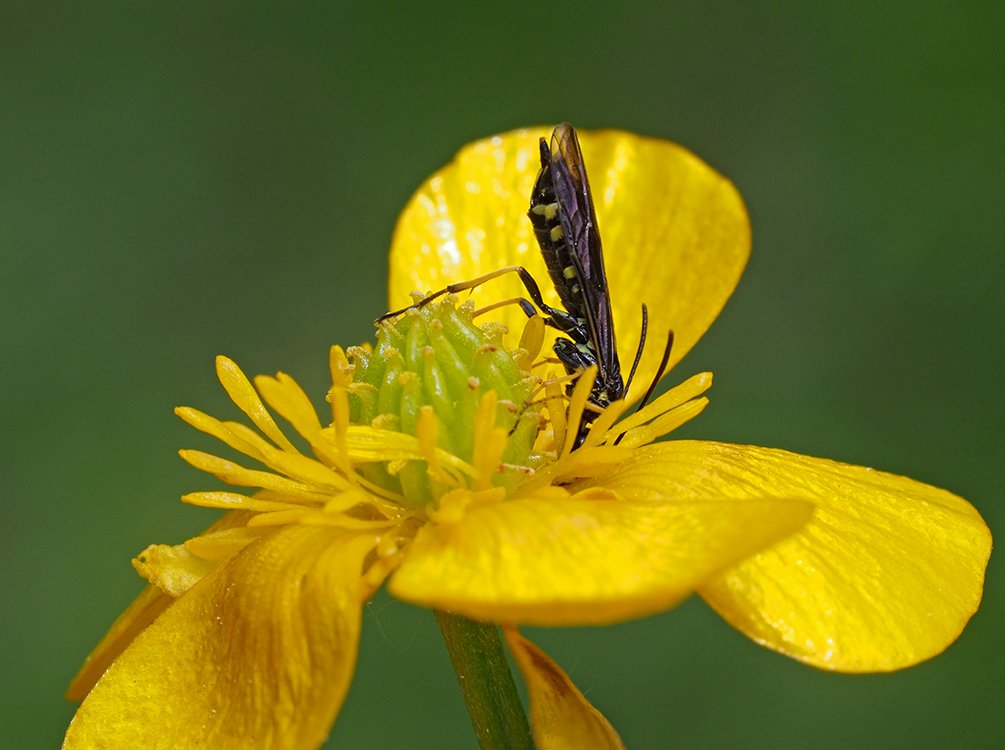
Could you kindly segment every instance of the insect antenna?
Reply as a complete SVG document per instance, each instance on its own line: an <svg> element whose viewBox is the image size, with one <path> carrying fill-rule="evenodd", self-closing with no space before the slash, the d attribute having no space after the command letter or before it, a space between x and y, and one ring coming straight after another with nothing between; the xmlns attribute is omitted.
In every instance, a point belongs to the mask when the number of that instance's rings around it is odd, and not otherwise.
<svg viewBox="0 0 1005 750"><path fill-rule="evenodd" d="M668 332L667 339L661 360L653 378L643 397L636 406L633 413L636 413L644 407L650 400L659 382L662 378L665 369L669 361L670 356L674 340L674 332L672 329ZM626 433L621 433L614 442L615 446L619 443ZM633 364L633 375L635 368Z"/></svg>
<svg viewBox="0 0 1005 750"><path fill-rule="evenodd" d="M646 405L652 396L659 382L662 378L670 357L671 352L674 341L674 330L669 330L663 354L658 368L645 394L634 410L637 412Z"/></svg>
<svg viewBox="0 0 1005 750"><path fill-rule="evenodd" d="M626 394L629 391L638 367L644 348L646 342L648 325L648 311L646 303L642 303L642 322L640 340L624 389Z"/></svg>

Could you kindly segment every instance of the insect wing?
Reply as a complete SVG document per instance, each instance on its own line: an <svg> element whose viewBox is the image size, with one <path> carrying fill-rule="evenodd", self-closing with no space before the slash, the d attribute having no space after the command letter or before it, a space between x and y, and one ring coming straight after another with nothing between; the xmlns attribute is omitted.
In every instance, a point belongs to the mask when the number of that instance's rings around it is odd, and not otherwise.
<svg viewBox="0 0 1005 750"><path fill-rule="evenodd" d="M559 209L559 218L566 238L571 250L571 260L576 271L578 294L574 300L566 300L559 290L569 312L585 319L592 343L596 350L602 378L615 392L608 394L613 398L620 398L622 386L601 242L591 193L581 151L575 131L569 123L563 123L555 128L551 139L550 172Z"/></svg>
<svg viewBox="0 0 1005 750"><path fill-rule="evenodd" d="M532 193L529 216L550 277L565 310L577 321L574 325L582 326L586 319L585 299L580 290L580 274L570 238L566 231L569 225L567 221L563 222L559 199L556 194L552 153L546 139L540 138L540 154L541 166ZM563 332L572 333L568 326L562 326ZM584 331L584 336L588 337L588 332Z"/></svg>

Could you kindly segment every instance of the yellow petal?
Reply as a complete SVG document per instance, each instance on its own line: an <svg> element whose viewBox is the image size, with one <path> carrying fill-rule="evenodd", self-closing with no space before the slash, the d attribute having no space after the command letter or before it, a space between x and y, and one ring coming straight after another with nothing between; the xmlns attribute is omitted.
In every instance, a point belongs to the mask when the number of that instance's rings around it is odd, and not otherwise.
<svg viewBox="0 0 1005 750"><path fill-rule="evenodd" d="M82 700L116 657L174 601L173 597L152 584L147 586L115 621L101 640L88 656L66 692L68 700ZM225 514L215 521L202 535L210 535L231 529L242 528L250 517L250 513L236 511Z"/></svg>
<svg viewBox="0 0 1005 750"><path fill-rule="evenodd" d="M190 589L146 629L110 667L80 707L66 735L64 750L99 748L208 747L223 750L249 747L296 750L317 747L323 742L346 694L355 664L362 603L373 590L360 579L362 562L375 543L372 535L350 534L337 529L288 527L253 543Z"/></svg>
<svg viewBox="0 0 1005 750"><path fill-rule="evenodd" d="M173 597L178 597L190 588L217 565L193 554L182 545L172 545L156 544L149 546L132 561L134 569L148 581Z"/></svg>
<svg viewBox="0 0 1005 750"><path fill-rule="evenodd" d="M116 657L175 600L155 585L148 584L115 621L102 639L89 655L68 688L65 697L72 701L79 701L83 699Z"/></svg>
<svg viewBox="0 0 1005 750"><path fill-rule="evenodd" d="M186 551L205 560L217 563L224 562L252 542L263 536L265 531L247 527L242 527L202 534L188 540L183 545ZM254 514L248 521L250 525L260 514Z"/></svg>
<svg viewBox="0 0 1005 750"><path fill-rule="evenodd" d="M705 442L679 441L646 446L603 483L634 499L682 501L719 498L731 505L737 500L757 502L766 497L802 497L818 505L813 518L801 531L774 547L703 583L699 592L729 622L759 643L820 668L850 672L886 671L907 666L941 653L959 634L980 603L991 535L977 511L966 501L946 491L910 479L865 468L770 449Z"/></svg>
<svg viewBox="0 0 1005 750"><path fill-rule="evenodd" d="M543 625L600 624L646 615L675 605L708 577L786 536L804 524L813 507L806 503L772 499L759 502L724 504L697 501L676 503L628 502L609 493L561 498L542 496L475 506L454 524L428 525L419 531L388 587L394 595L414 603L455 612L480 620Z"/></svg>
<svg viewBox="0 0 1005 750"><path fill-rule="evenodd" d="M575 686L566 673L540 649L520 635L515 629L505 628L504 634L507 644L519 667L528 691L532 725L537 750L623 750L624 744L612 726Z"/></svg>
<svg viewBox="0 0 1005 750"><path fill-rule="evenodd" d="M668 329L676 332L671 365L685 355L716 317L738 281L749 254L750 230L744 204L732 184L688 151L670 142L612 130L579 133L602 237L621 362L630 363L640 338L640 303L647 302L650 312L649 341L632 393L644 391L660 359ZM409 304L408 292L438 290L451 283L469 280L507 265L524 265L538 281L548 303L558 304L527 217L531 189L539 169L538 138L550 134L548 128L515 131L470 144L419 188L399 218L391 249L389 291L390 310ZM515 275L505 276L475 294L481 303L528 294ZM508 346L516 346L526 318L517 307L497 311L511 330Z"/></svg>

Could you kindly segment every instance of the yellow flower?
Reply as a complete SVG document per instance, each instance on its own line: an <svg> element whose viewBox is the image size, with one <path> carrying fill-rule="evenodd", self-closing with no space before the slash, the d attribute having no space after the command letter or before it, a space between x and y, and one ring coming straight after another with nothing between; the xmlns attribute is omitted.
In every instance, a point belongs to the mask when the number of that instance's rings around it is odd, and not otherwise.
<svg viewBox="0 0 1005 750"><path fill-rule="evenodd" d="M381 327L376 346L332 350L331 424L325 426L296 382L284 373L251 381L227 358L217 360L217 376L255 428L180 408L181 417L264 469L194 451L181 452L186 461L251 494L229 491L192 493L186 502L231 510L206 532L178 546L152 545L133 562L151 584L112 627L72 684L69 697L86 697L67 733L64 748L122 747L309 748L321 744L338 712L354 670L362 605L382 582L401 600L507 626L610 623L667 609L696 590L735 627L766 646L823 669L854 672L896 670L938 654L957 637L980 601L991 536L975 508L948 492L898 476L772 449L699 441L652 442L701 412L712 376L699 373L632 415L620 401L597 417L582 447L571 450L593 376L588 370L568 395L557 381L534 393L545 335L540 320L506 304L479 315L450 299L408 313ZM730 295L748 258L749 230L743 203L732 186L693 155L670 143L608 131L581 135L604 240L619 352L629 362L640 340L640 302L650 307L649 340L661 341L674 329L673 365L698 341ZM547 279L525 215L541 131L519 131L470 145L421 187L400 217L391 252L390 307L407 306L412 289L433 290L516 263ZM538 748L619 747L616 733L548 658L508 626L505 635L527 682ZM506 275L472 291L475 303L486 306L524 293L517 279ZM656 375L660 351L647 346L628 402ZM273 412L289 422L297 436L279 426Z"/></svg>

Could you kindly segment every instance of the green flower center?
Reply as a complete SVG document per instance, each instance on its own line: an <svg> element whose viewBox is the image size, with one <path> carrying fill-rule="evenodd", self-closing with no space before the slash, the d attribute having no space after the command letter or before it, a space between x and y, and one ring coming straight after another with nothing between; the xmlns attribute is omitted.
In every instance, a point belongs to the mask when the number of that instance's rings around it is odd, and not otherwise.
<svg viewBox="0 0 1005 750"><path fill-rule="evenodd" d="M422 437L433 433L437 447L476 467L484 462L485 427L506 437L498 463L492 467L491 485L512 491L539 461L532 452L540 424L539 409L527 405L537 381L517 364L518 351L508 351L501 341L506 328L494 323L479 325L473 321L473 304L456 305L450 298L408 311L379 325L374 350L354 346L346 352L352 366L352 384L348 386L350 422ZM438 483L425 460L402 460L359 466L360 474L382 486L401 494L411 506L435 500L450 487ZM489 414L490 425L484 425L486 407L495 411Z"/></svg>

